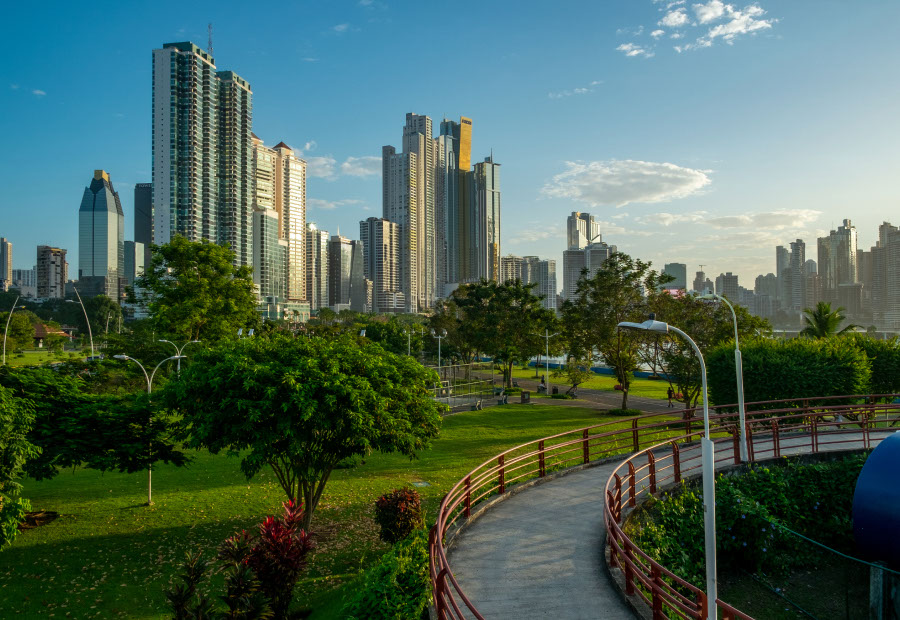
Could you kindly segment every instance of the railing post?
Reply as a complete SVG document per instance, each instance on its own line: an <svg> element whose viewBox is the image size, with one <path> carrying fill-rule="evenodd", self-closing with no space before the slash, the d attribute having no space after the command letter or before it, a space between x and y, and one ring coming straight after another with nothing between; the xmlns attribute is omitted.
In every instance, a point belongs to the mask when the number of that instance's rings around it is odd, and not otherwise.
<svg viewBox="0 0 900 620"><path fill-rule="evenodd" d="M631 551L630 540L626 538L622 542L624 549L625 559L624 557L625 587L626 595L631 596L635 594L634 577L632 566L633 560L633 555Z"/></svg>
<svg viewBox="0 0 900 620"><path fill-rule="evenodd" d="M616 483L616 509L615 514L616 522L619 523L621 519L622 495L622 480L618 474L614 474Z"/></svg>
<svg viewBox="0 0 900 620"><path fill-rule="evenodd" d="M539 477L543 477L546 475L545 458L545 448L544 439L539 442Z"/></svg>
<svg viewBox="0 0 900 620"><path fill-rule="evenodd" d="M498 464L500 468L498 478L499 494L505 494L505 476L504 457L505 455L501 454L498 458Z"/></svg>
<svg viewBox="0 0 900 620"><path fill-rule="evenodd" d="M810 420L811 431L812 451L814 453L818 453L818 438L817 434L818 430L818 422L817 417L811 415Z"/></svg>
<svg viewBox="0 0 900 620"><path fill-rule="evenodd" d="M635 479L636 479L634 466L631 460L628 461L629 477L629 507L636 507L636 500Z"/></svg>
<svg viewBox="0 0 900 620"><path fill-rule="evenodd" d="M871 421L874 416L874 404L871 409L867 409L864 415L863 426L863 431L864 449L869 449L870 445L870 436L869 438Z"/></svg>
<svg viewBox="0 0 900 620"><path fill-rule="evenodd" d="M638 418L634 418L632 421L633 448L635 452L639 451L640 447L639 441L638 424Z"/></svg>
<svg viewBox="0 0 900 620"><path fill-rule="evenodd" d="M446 580L447 569L445 566L439 573L435 581L435 593L434 591L436 614L439 620L441 620L447 616L447 608L445 600Z"/></svg>
<svg viewBox="0 0 900 620"><path fill-rule="evenodd" d="M773 452L775 458L780 458L781 455L780 450L780 436L779 425L777 420L773 420L771 424L773 436Z"/></svg>
<svg viewBox="0 0 900 620"><path fill-rule="evenodd" d="M662 608L663 599L660 593L661 589L661 576L659 567L655 562L651 566L651 575L652 583L651 596L653 620L660 620L664 618Z"/></svg>
<svg viewBox="0 0 900 620"><path fill-rule="evenodd" d="M755 462L755 452L753 438L752 430L748 422L746 430L746 434L749 456L751 462Z"/></svg>
<svg viewBox="0 0 900 620"><path fill-rule="evenodd" d="M583 440L582 444L583 456L583 463L587 465L590 461L589 448L589 443L588 436L589 438L589 433L588 429L583 429Z"/></svg>
<svg viewBox="0 0 900 620"><path fill-rule="evenodd" d="M471 477L467 476L465 480L465 486L466 490L465 495L465 507L464 514L466 518L469 518L471 513Z"/></svg>
<svg viewBox="0 0 900 620"><path fill-rule="evenodd" d="M697 605L699 606L700 616L699 615L700 620L708 620L707 599L706 593L701 592L697 594Z"/></svg>
<svg viewBox="0 0 900 620"><path fill-rule="evenodd" d="M680 458L680 450L678 445L675 441L671 442L673 457L674 479L676 483L681 481Z"/></svg>
<svg viewBox="0 0 900 620"><path fill-rule="evenodd" d="M656 492L656 468L655 457L651 450L647 452L648 457L649 473L649 485L651 494Z"/></svg>

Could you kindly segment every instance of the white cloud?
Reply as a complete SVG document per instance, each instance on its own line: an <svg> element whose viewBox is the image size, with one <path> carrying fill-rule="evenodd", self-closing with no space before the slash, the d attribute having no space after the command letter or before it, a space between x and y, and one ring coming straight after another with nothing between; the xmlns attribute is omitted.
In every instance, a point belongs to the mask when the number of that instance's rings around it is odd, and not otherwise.
<svg viewBox="0 0 900 620"><path fill-rule="evenodd" d="M10 84L10 88L13 90L17 90L21 87L17 84Z"/></svg>
<svg viewBox="0 0 900 620"><path fill-rule="evenodd" d="M597 80L591 82L588 86L565 90L548 92L548 97L551 99L559 99L575 95L586 94L594 92L596 86L600 85L604 82Z"/></svg>
<svg viewBox="0 0 900 620"><path fill-rule="evenodd" d="M333 26L332 29L333 31L338 33L342 33L347 32L350 26L348 23L343 23Z"/></svg>
<svg viewBox="0 0 900 620"><path fill-rule="evenodd" d="M702 4L694 4L693 9L700 24L706 24L719 19L725 14L725 4L720 0L709 0L709 2Z"/></svg>
<svg viewBox="0 0 900 620"><path fill-rule="evenodd" d="M759 19L765 12L758 4L746 6L743 11L734 10L731 5L727 5L728 19L726 23L717 25L708 32L704 39L711 41L719 37L731 44L736 36L771 28L774 20L770 19Z"/></svg>
<svg viewBox="0 0 900 620"><path fill-rule="evenodd" d="M47 93L44 91L39 89L35 89L31 91L33 95L40 96L45 96Z"/></svg>
<svg viewBox="0 0 900 620"><path fill-rule="evenodd" d="M695 223L700 222L706 219L708 214L705 210L692 213L682 213L676 214L665 212L660 212L643 216L635 219L637 222L643 224L656 224L668 227L673 224L686 223Z"/></svg>
<svg viewBox="0 0 900 620"><path fill-rule="evenodd" d="M382 171L382 158L377 156L365 156L361 157L348 157L341 165L341 173L345 175L363 177L380 175Z"/></svg>
<svg viewBox="0 0 900 620"><path fill-rule="evenodd" d="M653 57L654 53L649 49L633 43L620 44L616 49L623 52L628 57L632 57L643 56L647 58Z"/></svg>
<svg viewBox="0 0 900 620"><path fill-rule="evenodd" d="M788 209L782 210L753 213L731 216L724 216L708 219L707 223L713 227L719 229L751 227L758 230L772 230L779 231L787 229L801 228L817 220L822 212L809 209Z"/></svg>
<svg viewBox="0 0 900 620"><path fill-rule="evenodd" d="M549 224L545 221L530 221L525 228L513 233L507 242L513 244L532 243L547 239L557 239L566 236L562 226L555 224Z"/></svg>
<svg viewBox="0 0 900 620"><path fill-rule="evenodd" d="M665 30L658 29L653 31L649 34L655 39L657 39L665 34Z"/></svg>
<svg viewBox="0 0 900 620"><path fill-rule="evenodd" d="M332 179L336 178L336 169L337 161L331 156L315 156L313 157L303 156L307 163L307 173L309 177Z"/></svg>
<svg viewBox="0 0 900 620"><path fill-rule="evenodd" d="M676 33L672 33L670 36L671 39L680 39L684 37L683 33L675 32Z"/></svg>
<svg viewBox="0 0 900 620"><path fill-rule="evenodd" d="M643 33L644 29L643 25L635 28L619 28L615 31L617 35L630 35L639 36Z"/></svg>
<svg viewBox="0 0 900 620"><path fill-rule="evenodd" d="M658 203L686 197L699 191L710 184L709 171L681 167L671 163L628 160L611 160L588 162L566 162L567 170L555 176L542 188L541 193L548 197L568 198L595 206L607 205L624 206L630 203Z"/></svg>
<svg viewBox="0 0 900 620"><path fill-rule="evenodd" d="M353 206L362 204L362 200L352 199L347 199L331 201L317 198L308 198L307 202L310 208L314 210L334 210L344 206Z"/></svg>
<svg viewBox="0 0 900 620"><path fill-rule="evenodd" d="M304 62L318 62L319 60L318 58L312 57L302 57L300 60Z"/></svg>
<svg viewBox="0 0 900 620"><path fill-rule="evenodd" d="M681 27L689 23L689 19L684 8L678 8L667 13L658 23L659 26L663 26L673 28Z"/></svg>
<svg viewBox="0 0 900 620"><path fill-rule="evenodd" d="M317 147L317 142L313 140L312 140L305 143L303 148L303 152L307 152L314 151Z"/></svg>

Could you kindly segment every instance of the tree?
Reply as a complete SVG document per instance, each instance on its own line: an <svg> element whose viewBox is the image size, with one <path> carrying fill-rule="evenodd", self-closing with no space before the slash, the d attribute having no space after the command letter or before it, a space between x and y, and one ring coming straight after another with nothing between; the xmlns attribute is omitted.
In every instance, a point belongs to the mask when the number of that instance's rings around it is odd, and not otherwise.
<svg viewBox="0 0 900 620"><path fill-rule="evenodd" d="M63 468L83 466L104 471L114 470L131 473L146 469L158 461L181 466L188 462L188 457L179 450L173 437L173 424L167 411L151 406L145 394L140 393L136 399L133 395L92 394L86 391L83 379L43 367L15 368L3 367L0 371L0 385L10 390L14 398L26 404L34 410L34 420L27 436L29 442L41 449L40 454L29 459L24 467L27 474L38 480L52 478Z"/></svg>
<svg viewBox="0 0 900 620"><path fill-rule="evenodd" d="M447 332L447 337L443 339L441 353L444 358L454 360L467 365L472 363L476 358L478 351L471 337L464 312L459 306L457 302L460 296L465 295L465 289L461 291L457 289L450 298L437 301L433 314L429 318L427 326L410 326L417 334L419 329L424 329L426 336L432 328L436 333ZM436 354L436 340L428 336L423 343L426 349Z"/></svg>
<svg viewBox="0 0 900 620"><path fill-rule="evenodd" d="M694 295L674 296L664 290L654 292L648 299L650 310L656 314L656 318L685 331L697 344L704 356L711 349L725 342L731 342L733 349L734 323L731 312L725 304L705 301ZM683 394L682 400L689 409L694 409L702 395L702 384L699 360L688 342L675 335L656 335L644 348L644 355L657 357L664 377L676 393ZM766 320L752 315L741 305L733 305L737 319L739 340L745 342L758 335L771 333L771 327Z"/></svg>
<svg viewBox="0 0 900 620"><path fill-rule="evenodd" d="M238 329L259 326L260 322L250 268L246 266L237 267L233 265L235 254L227 247L205 242L191 242L180 236L165 245L154 246L150 265L136 282L135 286L142 289L148 297L151 320L158 335L169 335L180 339L213 342L224 338L235 337Z"/></svg>
<svg viewBox="0 0 900 620"><path fill-rule="evenodd" d="M335 338L293 338L277 334L267 339L257 338L221 343L217 348L198 352L189 367L166 387L165 401L183 415L183 436L188 447L242 454L241 468L248 480L268 465L290 501L301 500L305 510L303 528L307 529L332 471L343 458L375 452L399 452L412 458L438 434L443 406L432 398L430 388L437 379L436 374L408 357L391 354L378 345L345 334Z"/></svg>
<svg viewBox="0 0 900 620"><path fill-rule="evenodd" d="M552 377L559 378L564 378L571 386L567 393L574 396L577 392L578 386L593 377L594 373L591 369L591 360L588 358L579 360L574 357L569 357L565 366L561 366L553 370Z"/></svg>
<svg viewBox="0 0 900 620"><path fill-rule="evenodd" d="M564 332L569 340L570 353L579 359L593 359L597 354L613 371L622 388L622 409L626 409L629 390L634 371L638 368L643 337L636 332L617 330L617 325L622 321L639 322L646 320L649 310L643 291L656 291L660 285L672 279L650 269L651 265L622 253L613 253L590 278L585 270L578 284L574 299L566 300L562 309Z"/></svg>
<svg viewBox="0 0 900 620"><path fill-rule="evenodd" d="M385 318L378 316L367 317L360 326L365 332L366 338L381 345L384 349L398 355L416 355L422 348L422 335L410 326L404 324L396 317Z"/></svg>
<svg viewBox="0 0 900 620"><path fill-rule="evenodd" d="M537 333L547 328L554 329L556 318L553 312L544 308L541 297L534 295L532 291L536 284L525 285L518 279L501 284L487 280L461 286L450 297L464 316L460 328L461 335L475 350L491 355L503 370L504 381L507 388L512 388L512 370L516 362L537 355L542 349L542 340Z"/></svg>
<svg viewBox="0 0 900 620"><path fill-rule="evenodd" d="M18 533L18 525L24 520L25 514L31 507L29 501L21 497L22 485L16 481L23 475L25 463L40 454L40 449L28 441L28 435L34 421L34 413L30 403L21 399L16 399L10 390L0 387L0 549L12 542Z"/></svg>
<svg viewBox="0 0 900 620"><path fill-rule="evenodd" d="M34 336L34 327L33 322L35 318L34 314L26 310L19 310L14 312L10 320L8 311L0 313L0 339L5 332L7 319L10 321L6 345L7 355L16 350L29 348L33 348Z"/></svg>
<svg viewBox="0 0 900 620"><path fill-rule="evenodd" d="M840 330L840 326L846 319L843 306L832 310L829 302L818 302L815 308L808 308L803 311L804 327L800 334L810 338L825 338L853 331L861 326L848 324Z"/></svg>

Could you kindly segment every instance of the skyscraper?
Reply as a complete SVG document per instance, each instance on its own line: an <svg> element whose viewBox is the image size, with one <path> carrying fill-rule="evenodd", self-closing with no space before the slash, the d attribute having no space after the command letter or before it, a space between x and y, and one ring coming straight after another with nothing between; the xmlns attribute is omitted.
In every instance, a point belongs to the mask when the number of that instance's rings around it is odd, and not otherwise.
<svg viewBox="0 0 900 620"><path fill-rule="evenodd" d="M789 284L790 276L785 270L789 269L790 259L790 251L783 246L776 246L776 266L775 273L778 283L776 298L778 304L784 307L790 306L790 298L791 296Z"/></svg>
<svg viewBox="0 0 900 620"><path fill-rule="evenodd" d="M78 272L79 292L85 296L105 295L117 302L121 301L125 285L124 214L118 194L114 189L108 173L102 170L95 170L89 186L85 188L79 210L79 267Z"/></svg>
<svg viewBox="0 0 900 620"><path fill-rule="evenodd" d="M143 264L150 265L151 253L150 246L153 242L153 219L152 196L152 183L136 183L134 189L134 230L133 235L135 243L141 243L143 248L144 253Z"/></svg>
<svg viewBox="0 0 900 620"><path fill-rule="evenodd" d="M719 275L716 279L716 294L726 297L734 303L740 303L740 296L738 280L738 276L728 272Z"/></svg>
<svg viewBox="0 0 900 620"><path fill-rule="evenodd" d="M36 297L37 293L36 288L36 267L29 269L13 269L13 273L12 277L13 283L13 287L17 289L24 297Z"/></svg>
<svg viewBox="0 0 900 620"><path fill-rule="evenodd" d="M328 243L328 259L329 263L328 278L329 306L336 312L347 309L364 313L366 300L365 279L363 273L363 251L361 242L349 239L339 235L333 235Z"/></svg>
<svg viewBox="0 0 900 620"><path fill-rule="evenodd" d="M50 246L40 245L37 249L36 280L37 297L42 299L65 298L65 286L68 279L68 264L66 260L67 250Z"/></svg>
<svg viewBox="0 0 900 620"><path fill-rule="evenodd" d="M274 209L260 209L253 212L253 280L258 288L258 294L262 303L269 304L278 304L284 301L286 297L288 274L287 248L288 244L286 240L280 238L278 222L278 216Z"/></svg>
<svg viewBox="0 0 900 620"><path fill-rule="evenodd" d="M858 280L857 263L857 231L849 219L844 219L842 225L831 231L827 237L818 238L818 271L822 281L823 296L827 302L838 303L838 290L841 285L856 284Z"/></svg>
<svg viewBox="0 0 900 620"><path fill-rule="evenodd" d="M567 219L567 247L571 250L585 248L591 241L595 240L600 241L599 237L600 233L599 224L595 221L595 217L587 213L573 212Z"/></svg>
<svg viewBox="0 0 900 620"><path fill-rule="evenodd" d="M315 312L320 308L329 306L328 277L328 232L317 228L316 224L308 223L306 227L305 249L306 253L305 269L306 273L306 289L311 311Z"/></svg>
<svg viewBox="0 0 900 620"><path fill-rule="evenodd" d="M124 271L125 285L133 288L135 279L143 275L145 264L145 251L143 243L139 242L126 240L124 243Z"/></svg>
<svg viewBox="0 0 900 620"><path fill-rule="evenodd" d="M582 249L574 250L567 250L563 252L563 298L569 300L575 300L578 284L585 269L587 270L586 277L590 278L594 276L608 258L617 251L617 247L603 242L596 242Z"/></svg>
<svg viewBox="0 0 900 620"><path fill-rule="evenodd" d="M474 215L470 223L471 227L467 232L467 236L471 241L471 257L469 261L470 272L466 274L466 280L478 280L483 279L499 281L500 277L500 213L501 207L500 184L500 164L494 163L492 155L474 166Z"/></svg>
<svg viewBox="0 0 900 620"><path fill-rule="evenodd" d="M153 242L163 244L179 234L192 241L206 239L219 243L229 243L235 254L235 264L248 266L252 261L252 146L251 142L252 94L249 83L230 71L217 71L211 55L190 42L167 43L160 49L153 50L153 102L152 107L153 165L152 200L154 217Z"/></svg>
<svg viewBox="0 0 900 620"><path fill-rule="evenodd" d="M687 273L685 264L677 263L669 263L664 265L663 273L671 276L675 279L668 283L663 285L663 288L670 289L674 289L687 290Z"/></svg>
<svg viewBox="0 0 900 620"><path fill-rule="evenodd" d="M360 223L360 238L363 249L363 276L373 283L372 299L373 312L403 312L407 306L399 285L399 263L400 229L398 224L382 218L371 217Z"/></svg>
<svg viewBox="0 0 900 620"><path fill-rule="evenodd" d="M895 329L900 328L900 275L900 229L885 221L878 229L878 238L875 246L871 248L872 256L872 305L874 320L884 328L889 329Z"/></svg>
<svg viewBox="0 0 900 620"><path fill-rule="evenodd" d="M798 239L790 244L790 260L788 268L790 275L789 284L790 282L790 295L788 307L795 312L801 312L807 307L806 292L807 288L805 266L806 262L805 253L805 243L802 239Z"/></svg>
<svg viewBox="0 0 900 620"><path fill-rule="evenodd" d="M12 243L5 238L0 237L0 291L8 291L13 282Z"/></svg>

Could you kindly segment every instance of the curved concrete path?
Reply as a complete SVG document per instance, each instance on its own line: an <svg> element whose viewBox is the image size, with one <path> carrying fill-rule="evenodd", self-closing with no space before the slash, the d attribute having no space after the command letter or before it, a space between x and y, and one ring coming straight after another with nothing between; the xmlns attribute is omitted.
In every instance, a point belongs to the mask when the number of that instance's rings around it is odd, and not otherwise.
<svg viewBox="0 0 900 620"><path fill-rule="evenodd" d="M604 563L605 527L603 516L603 498L606 481L620 462L613 462L575 471L524 490L490 507L459 535L448 551L449 566L463 591L485 618L582 620L608 618L634 618L635 614L622 598ZM799 435L781 440L781 454L808 452L809 436ZM861 432L856 434L841 445L840 450L863 449ZM771 450L771 439L758 435L753 442L758 451ZM682 459L686 460L700 450L696 443L681 449ZM898 429L870 432L873 446L888 433ZM669 451L660 451L656 458L660 458ZM731 450L720 443L723 452Z"/></svg>

